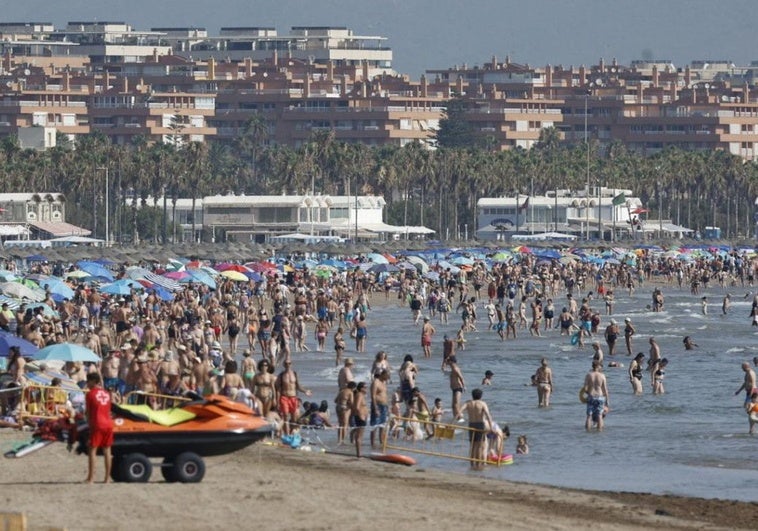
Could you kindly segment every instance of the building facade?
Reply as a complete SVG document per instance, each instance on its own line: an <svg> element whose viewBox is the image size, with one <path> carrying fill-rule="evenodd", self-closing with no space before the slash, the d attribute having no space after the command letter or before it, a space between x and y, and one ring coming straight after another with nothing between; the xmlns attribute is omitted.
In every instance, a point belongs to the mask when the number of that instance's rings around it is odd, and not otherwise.
<svg viewBox="0 0 758 531"><path fill-rule="evenodd" d="M528 195L479 199L477 205L477 238L484 240L508 240L517 235L538 235L546 233L562 234L587 239L613 241L626 239L665 238L680 238L691 235L694 231L674 224L669 220L653 220L648 217L648 210L644 208L639 198L632 196L632 191L605 187L593 187L579 191L557 190L549 192L544 196L532 196Z"/></svg>

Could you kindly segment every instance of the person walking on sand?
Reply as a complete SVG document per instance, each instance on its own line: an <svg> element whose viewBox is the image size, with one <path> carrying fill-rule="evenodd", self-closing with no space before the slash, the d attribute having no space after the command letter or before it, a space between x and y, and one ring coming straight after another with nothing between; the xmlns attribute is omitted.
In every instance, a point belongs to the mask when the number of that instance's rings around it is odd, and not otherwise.
<svg viewBox="0 0 758 531"><path fill-rule="evenodd" d="M586 376L584 382L583 391L587 396L586 413L585 430L590 431L594 423L598 431L602 431L604 427L604 417L606 409L610 407L609 400L609 393L606 378L602 371L602 363L593 360L592 369Z"/></svg>
<svg viewBox="0 0 758 531"><path fill-rule="evenodd" d="M85 400L87 422L89 427L88 472L86 482L91 484L94 480L94 473L96 456L98 449L102 449L105 468L104 483L110 482L112 460L111 449L114 437L113 432L114 423L111 417L111 397L109 392L103 388L100 374L96 372L87 374L86 385L89 390Z"/></svg>
<svg viewBox="0 0 758 531"><path fill-rule="evenodd" d="M477 388L472 391L472 399L463 404L456 420L462 419L464 415L468 418L469 433L470 449L469 458L472 470L480 470L484 468L486 455L486 432L490 430L494 423L487 404L482 399L483 394L482 390Z"/></svg>

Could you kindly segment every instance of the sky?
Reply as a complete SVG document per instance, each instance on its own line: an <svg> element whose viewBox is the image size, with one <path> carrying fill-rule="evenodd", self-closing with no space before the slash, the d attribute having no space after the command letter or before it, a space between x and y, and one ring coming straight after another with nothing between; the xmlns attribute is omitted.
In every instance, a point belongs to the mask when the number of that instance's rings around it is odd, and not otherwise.
<svg viewBox="0 0 758 531"><path fill-rule="evenodd" d="M488 62L494 54L501 61L509 54L512 61L533 66L597 64L600 58L626 64L636 59L671 60L678 68L694 60L730 60L740 66L758 60L758 33L755 26L755 0L318 0L44 0L7 0L0 12L0 20L6 22L32 21L50 22L61 28L69 21L123 21L142 31L152 27L193 26L206 28L212 36L223 26L273 26L283 35L291 26L348 26L355 34L384 36L393 50L395 70L418 78L426 69L441 69L464 64L471 66Z"/></svg>

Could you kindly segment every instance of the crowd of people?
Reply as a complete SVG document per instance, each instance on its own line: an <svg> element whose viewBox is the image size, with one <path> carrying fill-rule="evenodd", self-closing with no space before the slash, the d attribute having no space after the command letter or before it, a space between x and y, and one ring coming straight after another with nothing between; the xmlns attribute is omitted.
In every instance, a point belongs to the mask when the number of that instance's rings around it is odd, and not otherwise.
<svg viewBox="0 0 758 531"><path fill-rule="evenodd" d="M375 446L386 436L433 437L434 422L467 416L471 429L471 463L478 466L486 461L487 439L504 438L483 400L483 389L492 384L493 373L489 370L469 401L461 403L468 383L456 356L466 348L465 334L486 328L504 341L553 333L568 336L579 347L591 340L593 360L582 389L587 405L586 428L602 430L610 405L604 367L624 366L615 359L629 355L628 375L633 394L643 394L643 370L648 371L652 393L662 395L668 362L651 336L647 366L643 369L645 353L634 351L638 332L628 316L621 327L615 317L617 294L634 293L656 278L649 310L665 311L665 286L689 287L694 296L714 282L725 289L752 288L757 264L736 251L714 257L686 261L641 252L632 263L616 261L547 260L528 254L488 267L481 259L464 268L432 266L432 275L423 275L416 269L378 275L358 266L324 275L306 268L265 276L259 281L239 282L220 278L215 290L200 282L192 283L175 292L172 300L162 300L153 289L136 289L124 296L106 296L88 281L73 282L74 297L56 303L49 292L42 307L0 310L0 327L39 346L72 341L84 345L103 358L99 364L66 363L63 370L70 379L85 388L89 374L97 373L115 403L133 391L169 396L220 394L249 404L254 411L272 420L286 436L303 425L332 427L328 406L334 403L339 444L353 443L360 457L364 429L371 428L370 442ZM423 363L429 360L436 337L435 321L445 326L454 315L461 322L455 337L443 336L441 366L450 379L451 407L445 410L439 397L430 403L416 381L419 370L412 354L406 354L397 372L391 368L386 351L377 353L367 381L356 381L351 370L355 363L345 352L366 353L372 303L383 295L386 303L410 309L409 326L419 328ZM312 394L302 386L294 367L297 353L313 349L319 352L334 351L336 366L341 366L334 398L313 402L299 400ZM555 380L547 358L543 358L532 379L540 407L549 407ZM749 374L740 390L745 390L751 433L758 416L756 377L748 363ZM7 360L13 385L24 385L28 368L18 351ZM687 350L698 346L689 335L682 340ZM51 273L49 264L40 264L36 273ZM758 315L758 294L751 312ZM396 373L398 388L389 387ZM607 366L602 341L611 360ZM419 422L392 422L400 418Z"/></svg>

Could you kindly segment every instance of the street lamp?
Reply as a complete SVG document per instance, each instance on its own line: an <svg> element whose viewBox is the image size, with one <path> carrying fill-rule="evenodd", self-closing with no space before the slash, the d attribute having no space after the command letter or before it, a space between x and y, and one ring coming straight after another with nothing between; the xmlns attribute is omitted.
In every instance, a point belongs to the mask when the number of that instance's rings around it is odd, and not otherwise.
<svg viewBox="0 0 758 531"><path fill-rule="evenodd" d="M590 181L590 151L588 137L588 105L589 91L585 92L584 111L584 139L586 146L586 183L587 187L586 196L586 208L585 212L586 216L586 239L590 240L589 207Z"/></svg>
<svg viewBox="0 0 758 531"><path fill-rule="evenodd" d="M97 170L104 170L105 174L105 239L104 237L106 247L110 246L109 245L109 169L106 165L106 167L98 167Z"/></svg>

